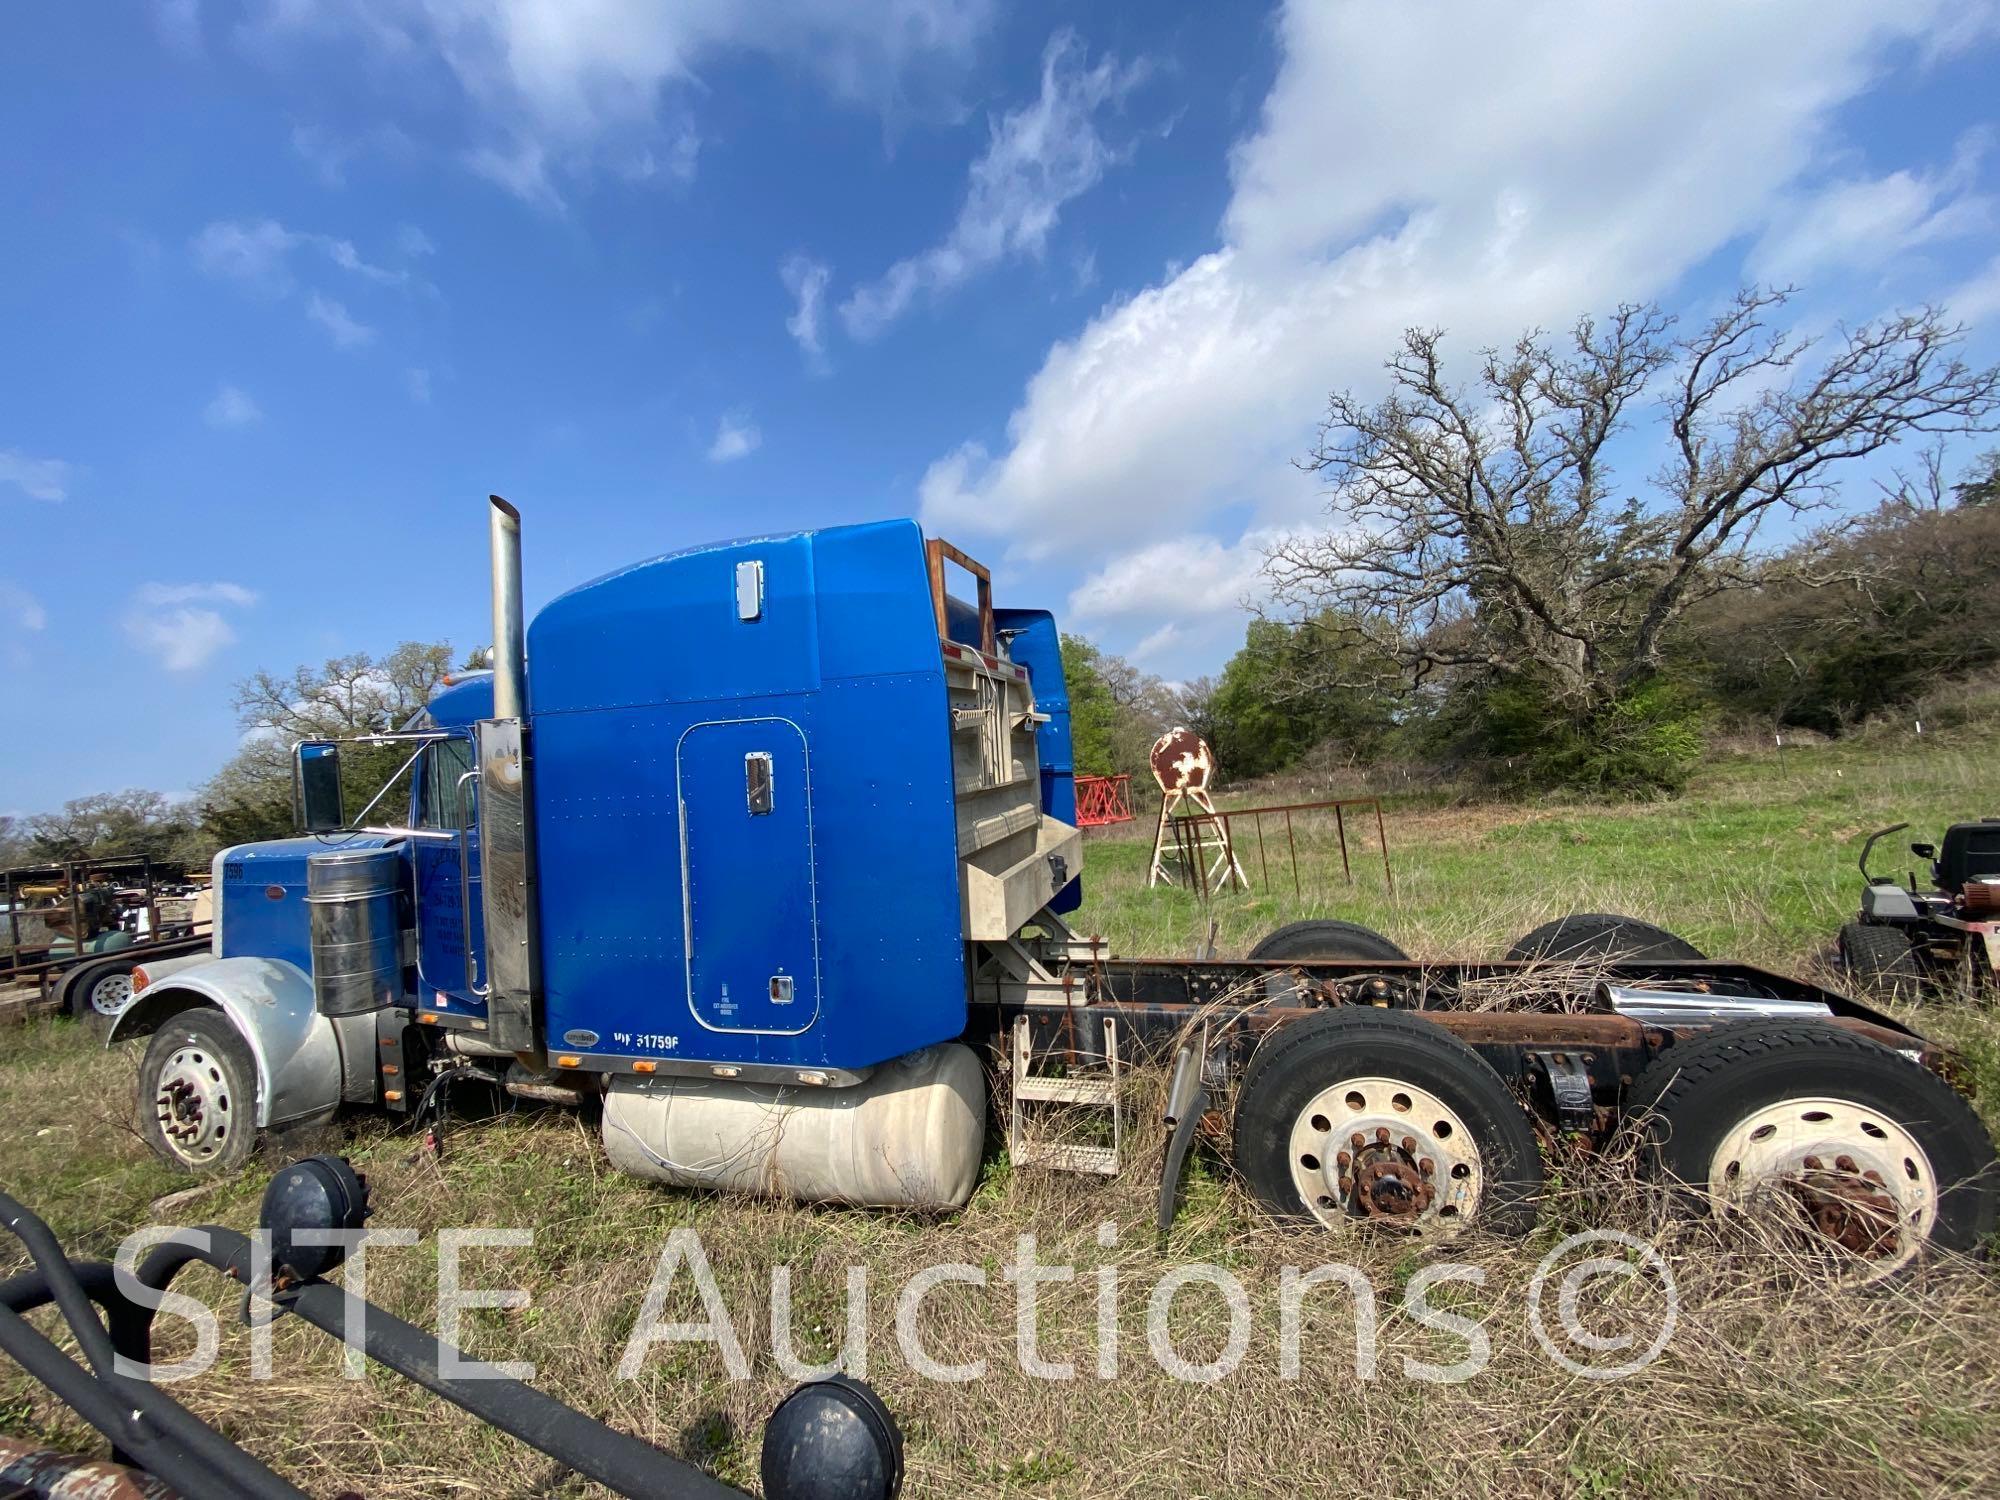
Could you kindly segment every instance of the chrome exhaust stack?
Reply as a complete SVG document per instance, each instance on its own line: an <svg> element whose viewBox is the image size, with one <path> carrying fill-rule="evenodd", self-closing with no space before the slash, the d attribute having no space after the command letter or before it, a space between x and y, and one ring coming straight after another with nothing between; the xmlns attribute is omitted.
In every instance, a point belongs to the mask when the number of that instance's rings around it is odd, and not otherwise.
<svg viewBox="0 0 2000 1500"><path fill-rule="evenodd" d="M491 579L493 637L493 718L479 722L475 735L481 875L480 890L486 954L484 983L474 987L488 1005L487 1041L508 1052L533 1055L541 1052L538 935L530 734L525 712L525 642L519 512L502 497L490 497Z"/></svg>
<svg viewBox="0 0 2000 1500"><path fill-rule="evenodd" d="M525 662L520 531L520 514L514 506L498 495L490 495L491 587L495 719L522 719L525 696Z"/></svg>

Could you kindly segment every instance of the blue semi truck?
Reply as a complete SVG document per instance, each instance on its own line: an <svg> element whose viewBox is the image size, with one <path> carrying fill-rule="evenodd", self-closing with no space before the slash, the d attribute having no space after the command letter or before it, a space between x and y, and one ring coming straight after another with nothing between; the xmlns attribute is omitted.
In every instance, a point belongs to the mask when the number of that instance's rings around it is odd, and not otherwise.
<svg viewBox="0 0 2000 1500"><path fill-rule="evenodd" d="M1940 1052L1898 1020L1807 982L1720 960L1632 919L1579 915L1537 932L1505 961L1417 963L1381 935L1337 920L1291 924L1241 959L1120 958L1070 929L1083 875L1058 633L1050 612L996 606L986 569L907 520L739 540L639 562L561 595L523 626L519 514L496 496L490 505L494 668L448 684L391 742L406 749L404 768L358 811L343 806L339 743L294 747L300 837L227 849L216 857L213 956L142 983L110 1040L148 1037L138 1085L143 1132L165 1160L189 1171L230 1170L247 1160L258 1134L371 1108L420 1116L464 1083L598 1112L608 1155L620 1168L676 1185L943 1210L966 1202L988 1151L989 1105L1001 1098L1014 1162L1109 1174L1125 1164L1121 1070L1140 1061L1171 1065L1161 1224L1199 1124L1228 1101L1235 1166L1266 1207L1302 1221L1524 1229L1535 1220L1545 1139L1634 1133L1647 1168L1735 1206L1774 1205L1876 1276L1934 1249L1972 1250L1994 1231L2000 1194L1991 1139L1942 1074ZM1038 1123L1054 1112L1075 1128L1055 1140ZM946 585L955 570L973 584L964 603Z"/></svg>

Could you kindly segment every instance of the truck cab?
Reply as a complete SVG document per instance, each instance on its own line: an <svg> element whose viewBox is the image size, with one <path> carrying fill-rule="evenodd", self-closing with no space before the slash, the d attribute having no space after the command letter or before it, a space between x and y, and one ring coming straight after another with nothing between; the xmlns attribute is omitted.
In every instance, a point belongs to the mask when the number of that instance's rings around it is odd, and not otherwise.
<svg viewBox="0 0 2000 1500"><path fill-rule="evenodd" d="M696 547L624 568L560 595L522 628L518 584L518 517L494 503L496 670L455 680L390 741L409 752L394 785L352 817L339 803L338 744L297 746L296 778L303 837L229 849L217 857L218 923L212 958L147 989L114 1029L113 1040L152 1035L140 1101L164 1156L192 1169L233 1165L256 1129L322 1119L348 1104L412 1110L439 1075L472 1065L540 1098L697 1079L708 1088L863 1089L883 1066L955 1041L967 1028L968 943L1007 941L1042 910L1076 905L1080 864L1058 634L1048 612L995 608L984 568L903 520ZM221 1137L212 1128L225 1105L206 1067L238 1073ZM976 603L947 592L947 570L968 575Z"/></svg>

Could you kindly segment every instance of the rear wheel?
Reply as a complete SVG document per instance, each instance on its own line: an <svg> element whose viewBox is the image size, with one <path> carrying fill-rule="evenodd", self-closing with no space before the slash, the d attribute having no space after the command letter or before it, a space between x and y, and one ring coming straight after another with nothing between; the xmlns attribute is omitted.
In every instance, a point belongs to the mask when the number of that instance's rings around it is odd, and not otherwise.
<svg viewBox="0 0 2000 1500"><path fill-rule="evenodd" d="M1921 961L1907 933L1900 928L1855 922L1842 926L1838 944L1841 965L1852 983L1866 995L1907 1000L1919 997L1925 978Z"/></svg>
<svg viewBox="0 0 2000 1500"><path fill-rule="evenodd" d="M1332 960L1407 961L1408 955L1387 937L1363 925L1335 919L1314 919L1292 922L1272 932L1248 952L1249 960Z"/></svg>
<svg viewBox="0 0 2000 1500"><path fill-rule="evenodd" d="M214 1010L195 1009L173 1017L153 1035L139 1069L138 1110L141 1134L168 1165L190 1173L217 1174L233 1171L247 1161L254 1148L256 1133L256 1072L249 1049L227 1019Z"/></svg>
<svg viewBox="0 0 2000 1500"><path fill-rule="evenodd" d="M1520 938L1506 954L1508 960L1554 960L1575 962L1597 959L1677 960L1705 958L1701 951L1670 931L1632 917L1614 914L1571 914L1543 924Z"/></svg>
<svg viewBox="0 0 2000 1500"><path fill-rule="evenodd" d="M1265 1039L1245 1079L1235 1117L1235 1162L1256 1197L1278 1216L1335 1225L1361 1220L1414 1229L1442 1229L1470 1223L1503 1234L1525 1234L1533 1225L1544 1171L1527 1115L1497 1074L1472 1050L1429 1021L1407 1013L1357 1007L1328 1010L1294 1023Z"/></svg>
<svg viewBox="0 0 2000 1500"><path fill-rule="evenodd" d="M1828 1024L1756 1022L1724 1028L1666 1051L1643 1072L1628 1096L1627 1109L1641 1133L1642 1157L1655 1175L1693 1188L1728 1210L1774 1216L1783 1229L1841 1257L1844 1277L1872 1282L1905 1269L1928 1249L1972 1252L1994 1232L2000 1203L2000 1176L1992 1143L1974 1112L1950 1086L1920 1065L1887 1048Z"/></svg>

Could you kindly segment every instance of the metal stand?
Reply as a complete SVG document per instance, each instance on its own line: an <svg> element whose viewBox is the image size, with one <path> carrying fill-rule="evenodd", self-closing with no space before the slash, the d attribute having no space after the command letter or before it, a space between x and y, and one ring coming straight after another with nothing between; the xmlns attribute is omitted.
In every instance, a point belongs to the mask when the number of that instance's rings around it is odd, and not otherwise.
<svg viewBox="0 0 2000 1500"><path fill-rule="evenodd" d="M1173 867L1179 866L1189 885L1210 892L1227 889L1232 880L1247 889L1248 881L1237 858L1227 820L1219 816L1205 788L1192 786L1163 792L1148 886L1179 883ZM1193 812L1179 811L1191 805Z"/></svg>

